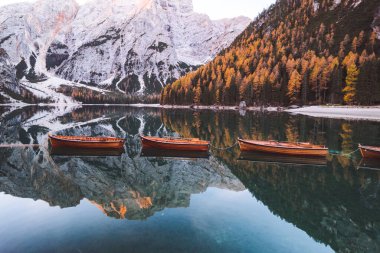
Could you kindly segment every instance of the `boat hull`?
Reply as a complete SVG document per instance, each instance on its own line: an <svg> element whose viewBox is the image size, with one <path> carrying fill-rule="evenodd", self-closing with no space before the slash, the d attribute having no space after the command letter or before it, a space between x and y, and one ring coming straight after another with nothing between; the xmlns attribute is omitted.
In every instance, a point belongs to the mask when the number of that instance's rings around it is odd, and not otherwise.
<svg viewBox="0 0 380 253"><path fill-rule="evenodd" d="M49 140L52 148L64 148L87 149L117 149L119 150L124 148L124 139L112 138L112 141L111 139L106 137L102 138L81 137L77 137L73 136L68 139L64 139L63 137L53 136L49 136Z"/></svg>
<svg viewBox="0 0 380 253"><path fill-rule="evenodd" d="M292 156L315 156L324 157L328 155L328 149L326 148L310 148L298 147L300 148L294 147L280 147L273 145L268 145L264 144L264 142L243 140L239 139L239 144L241 151L246 152L259 152L277 154Z"/></svg>
<svg viewBox="0 0 380 253"><path fill-rule="evenodd" d="M202 151L207 152L209 149L209 143L202 144L184 143L179 143L169 142L159 141L158 138L152 139L146 138L148 137L142 137L141 135L141 140L143 148L144 149L158 149L167 150L188 151Z"/></svg>
<svg viewBox="0 0 380 253"><path fill-rule="evenodd" d="M380 148L368 146L359 146L360 151L364 159L365 158L372 159L376 159L380 160Z"/></svg>

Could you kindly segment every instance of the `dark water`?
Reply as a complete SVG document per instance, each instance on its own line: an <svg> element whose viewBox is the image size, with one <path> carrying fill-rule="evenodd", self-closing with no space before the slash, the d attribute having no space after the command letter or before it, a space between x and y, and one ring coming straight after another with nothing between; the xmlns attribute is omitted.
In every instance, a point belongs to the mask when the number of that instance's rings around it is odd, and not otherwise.
<svg viewBox="0 0 380 253"><path fill-rule="evenodd" d="M95 107L71 108L32 107L14 110L0 106L0 143L42 144L40 147L24 147L0 148L0 252L335 252L380 252L380 174L377 162L363 161L356 152L351 157L330 155L327 160L302 160L241 154L237 147L227 151L213 149L209 158L188 158L142 157L138 133L156 136L173 135L211 140L213 146L221 148L233 145L238 137L268 140L308 141L328 146L334 152L350 153L356 150L358 143L380 146L380 124L375 122L322 119L289 115L285 113L250 113L178 110L144 109L121 107ZM126 138L126 152L120 156L85 156L49 155L47 148L47 133L52 130L71 135L112 135Z"/></svg>

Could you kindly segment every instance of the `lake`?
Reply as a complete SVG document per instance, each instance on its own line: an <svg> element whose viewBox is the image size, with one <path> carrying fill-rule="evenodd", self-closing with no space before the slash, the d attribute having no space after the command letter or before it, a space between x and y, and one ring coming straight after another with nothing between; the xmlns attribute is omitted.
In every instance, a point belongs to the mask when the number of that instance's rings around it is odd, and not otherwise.
<svg viewBox="0 0 380 253"><path fill-rule="evenodd" d="M0 106L0 144L40 144L32 147L17 146L0 148L0 252L376 252L380 251L380 164L363 161L357 151L358 143L380 146L380 126L379 122L326 119L276 112L244 112L232 111L222 112L112 106L55 107L31 107L17 109ZM119 156L69 155L54 155L49 153L47 135L49 131L69 135L114 136L126 138L125 153ZM241 153L235 144L238 137L263 140L300 141L326 145L335 155L329 155L327 159L307 160ZM209 157L192 158L168 157L163 154L142 154L139 134L154 136L170 136L195 137L211 141L213 147Z"/></svg>

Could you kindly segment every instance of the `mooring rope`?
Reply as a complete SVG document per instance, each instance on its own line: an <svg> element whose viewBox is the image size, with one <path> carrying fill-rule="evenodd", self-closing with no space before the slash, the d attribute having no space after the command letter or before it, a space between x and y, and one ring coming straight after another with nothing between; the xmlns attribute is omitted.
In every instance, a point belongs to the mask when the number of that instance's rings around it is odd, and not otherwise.
<svg viewBox="0 0 380 253"><path fill-rule="evenodd" d="M231 146L230 146L222 148L216 147L210 144L210 147L217 150L223 150L221 151L225 150L228 150L236 146L237 144L238 146L238 141L237 141Z"/></svg>
<svg viewBox="0 0 380 253"><path fill-rule="evenodd" d="M330 155L335 156L342 156L351 157L351 155L352 155L360 150L360 148L356 149L355 151L348 153L331 153L330 151Z"/></svg>

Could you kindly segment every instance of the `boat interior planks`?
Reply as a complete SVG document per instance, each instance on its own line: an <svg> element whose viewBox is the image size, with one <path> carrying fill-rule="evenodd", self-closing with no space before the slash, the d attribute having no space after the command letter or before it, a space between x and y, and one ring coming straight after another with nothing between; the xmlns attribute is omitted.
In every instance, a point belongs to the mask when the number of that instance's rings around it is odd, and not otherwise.
<svg viewBox="0 0 380 253"><path fill-rule="evenodd" d="M96 149L123 149L124 147L125 140L121 138L109 137L99 137L77 136L71 136L53 135L49 134L49 140L52 148L73 148Z"/></svg>
<svg viewBox="0 0 380 253"><path fill-rule="evenodd" d="M210 142L201 140L197 138L192 138L188 139L182 138L174 138L170 137L164 138L154 137L140 136L143 148L144 149L174 150L181 151L207 151L209 150Z"/></svg>
<svg viewBox="0 0 380 253"><path fill-rule="evenodd" d="M248 140L238 139L239 144L241 151L246 152L260 152L276 154L296 156L328 156L328 149L324 146L307 143L294 143L288 142L266 141L262 141Z"/></svg>

